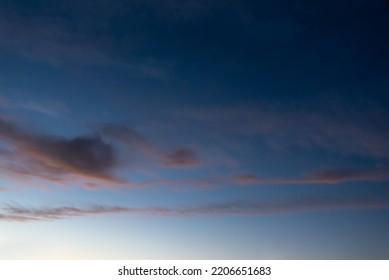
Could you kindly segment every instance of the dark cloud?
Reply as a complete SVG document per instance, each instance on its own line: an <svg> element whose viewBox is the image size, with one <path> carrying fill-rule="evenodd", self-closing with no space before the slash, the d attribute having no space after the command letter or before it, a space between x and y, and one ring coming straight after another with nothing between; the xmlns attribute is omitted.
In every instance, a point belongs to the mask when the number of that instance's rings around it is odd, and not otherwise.
<svg viewBox="0 0 389 280"><path fill-rule="evenodd" d="M79 136L72 138L66 138L29 131L9 120L0 117L0 170L7 176L14 180L26 177L46 180L59 185L74 184L80 183L88 189L111 188L141 188L155 186L168 186L176 188L178 186L194 186L202 188L210 187L211 183L205 180L190 179L182 180L170 180L163 178L154 178L136 183L115 176L114 171L119 168L141 168L145 164L161 164L166 167L177 168L191 167L199 163L196 153L191 148L181 148L168 155L156 150L151 143L137 131L129 126L118 124L106 124L99 126L95 135ZM131 167L127 166L130 161L136 162Z"/></svg>
<svg viewBox="0 0 389 280"><path fill-rule="evenodd" d="M298 178L264 178L258 177L253 174L243 174L238 176L233 179L237 184L244 185L252 185L275 184L337 184L345 182L362 181L389 181L389 168L378 168L376 169L337 169L325 170L317 172Z"/></svg>
<svg viewBox="0 0 389 280"><path fill-rule="evenodd" d="M40 144L35 144L35 149L32 149L32 153L36 153L43 154L50 159L59 163L59 166L67 167L71 170L86 174L99 176L99 174L103 177L110 177L109 172L116 164L112 146L106 143L98 136L87 137L77 137L73 139L54 139L49 137L45 137L38 140Z"/></svg>
<svg viewBox="0 0 389 280"><path fill-rule="evenodd" d="M118 181L114 177L111 172L117 165L116 159L112 145L108 144L99 135L89 136L82 136L69 139L53 136L28 132L0 117L0 140L7 145L12 152L5 157L6 162L1 164L3 170L26 175L60 180L64 175L75 175L111 181Z"/></svg>
<svg viewBox="0 0 389 280"><path fill-rule="evenodd" d="M166 166L175 167L190 167L199 164L199 162L198 157L196 153L193 149L185 147L178 149L172 153L167 155L164 162Z"/></svg>

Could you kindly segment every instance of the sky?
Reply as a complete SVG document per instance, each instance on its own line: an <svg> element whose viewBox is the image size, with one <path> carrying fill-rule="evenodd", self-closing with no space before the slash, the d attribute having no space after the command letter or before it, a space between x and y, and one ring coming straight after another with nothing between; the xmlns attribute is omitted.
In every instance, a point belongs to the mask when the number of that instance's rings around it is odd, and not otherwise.
<svg viewBox="0 0 389 280"><path fill-rule="evenodd" d="M257 1L241 0L99 0L95 1L81 0L0 0L0 259L389 259L389 2L382 0Z"/></svg>

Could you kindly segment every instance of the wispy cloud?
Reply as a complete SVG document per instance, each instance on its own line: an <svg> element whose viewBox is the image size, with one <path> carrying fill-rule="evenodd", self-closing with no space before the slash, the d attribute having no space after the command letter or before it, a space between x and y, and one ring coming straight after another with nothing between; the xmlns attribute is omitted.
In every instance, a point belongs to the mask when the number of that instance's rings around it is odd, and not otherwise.
<svg viewBox="0 0 389 280"><path fill-rule="evenodd" d="M135 46L139 44L136 34L131 34L126 33L124 42L110 33L111 17L126 8L129 13L133 11L127 7L133 4L118 3L114 5L108 1L101 1L96 5L91 6L84 1L70 1L59 8L58 6L52 7L60 13L67 16L54 18L43 13L32 17L24 17L23 6L20 7L17 3L5 6L0 3L0 35L5 39L0 42L0 46L10 52L27 59L45 63L56 67L69 66L76 66L80 68L85 66L104 67L110 67L125 71L132 77L164 80L170 77L172 70L173 63L160 61L150 56L146 57L128 56L128 52L134 51ZM116 46L126 46L126 52L116 49ZM95 24L84 24L89 21ZM47 7L39 7L44 9Z"/></svg>
<svg viewBox="0 0 389 280"><path fill-rule="evenodd" d="M57 101L48 101L46 100L38 102L39 101L16 101L13 99L0 95L0 108L8 109L13 111L26 110L36 112L50 117L61 118L65 115L69 113L69 110L65 104Z"/></svg>
<svg viewBox="0 0 389 280"><path fill-rule="evenodd" d="M338 184L346 182L361 181L389 181L389 168L378 168L376 169L334 169L324 170L306 175L302 177L292 178L269 178L259 177L254 174L248 173L239 175L234 178L234 182L240 185L248 185L281 184Z"/></svg>
<svg viewBox="0 0 389 280"><path fill-rule="evenodd" d="M185 147L178 149L172 153L168 154L165 158L163 163L167 166L180 168L194 166L199 164L200 163L198 157L196 153L193 149Z"/></svg>
<svg viewBox="0 0 389 280"><path fill-rule="evenodd" d="M156 154L155 149L151 143L142 135L137 131L128 125L109 123L101 125L100 132L107 137L115 140L120 142L125 145L128 150L132 151L136 149L140 150L149 155Z"/></svg>
<svg viewBox="0 0 389 280"><path fill-rule="evenodd" d="M174 190L178 191L189 190L192 188L203 189L209 189L220 185L221 184L213 181L214 180L202 179L148 179L141 182L134 183L132 182L128 182L112 184L108 184L99 182L87 182L83 185L88 189L95 190L106 188L121 189L142 189L156 187L162 187L167 188L170 190Z"/></svg>
<svg viewBox="0 0 389 280"><path fill-rule="evenodd" d="M52 117L60 117L65 113L68 111L66 107L62 103L56 102L49 103L45 102L46 103L27 102L29 103L24 103L19 106L21 108L40 113Z"/></svg>
<svg viewBox="0 0 389 280"><path fill-rule="evenodd" d="M267 108L256 106L235 106L230 107L187 110L180 114L192 120L201 122L205 128L223 133L251 137L259 136L270 146L274 148L297 146L310 149L314 147L335 151L344 154L354 154L389 158L389 131L385 128L389 118L387 111L376 106L371 106L363 111L355 109L346 105L335 104L327 108L308 108L296 111L275 106ZM343 108L348 108L346 112Z"/></svg>
<svg viewBox="0 0 389 280"><path fill-rule="evenodd" d="M146 155L152 158L157 162L166 167L179 168L186 168L199 166L201 163L196 151L192 148L186 147L180 147L170 153L163 152L155 147L150 141L133 128L127 125L109 123L101 126L100 131L102 135L119 142L125 146L129 151L140 150Z"/></svg>
<svg viewBox="0 0 389 280"><path fill-rule="evenodd" d="M108 207L98 206L87 208L65 207L61 207L55 208L51 207L36 209L28 208L17 206L8 205L3 208L4 213L0 213L0 220L7 221L20 221L18 222L53 220L69 218L75 217L95 215L111 214L127 212L129 211L129 208L114 207Z"/></svg>
<svg viewBox="0 0 389 280"><path fill-rule="evenodd" d="M293 197L288 199L265 201L267 200L248 200L230 201L219 203L213 203L190 207L168 208L170 207L156 207L136 208L117 206L95 206L83 208L81 207L71 207L67 206L61 207L28 208L17 205L4 205L0 211L0 221L17 221L21 222L32 221L50 221L78 217L99 215L114 214L177 217L206 216L231 216L235 215L250 216L278 215L283 214L315 211L371 209L389 209L389 198L388 193L355 193L352 195L344 191L342 192L332 192L312 194L308 194L301 197Z"/></svg>
<svg viewBox="0 0 389 280"><path fill-rule="evenodd" d="M203 189L207 189L212 188L219 185L218 183L212 180L208 179L177 179L173 180L161 179L156 179L152 180L148 180L138 184L142 187L162 186L166 186L173 187L173 188L181 190L185 187L189 186Z"/></svg>

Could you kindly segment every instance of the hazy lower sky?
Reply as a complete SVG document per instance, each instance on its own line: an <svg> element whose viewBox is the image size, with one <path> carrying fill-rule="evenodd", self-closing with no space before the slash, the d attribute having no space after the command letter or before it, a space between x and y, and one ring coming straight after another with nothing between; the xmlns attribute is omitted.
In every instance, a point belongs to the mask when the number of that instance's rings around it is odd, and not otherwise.
<svg viewBox="0 0 389 280"><path fill-rule="evenodd" d="M0 259L335 259L389 259L389 2L382 0L259 1L231 0L97 0L39 0L35 1L1 0L0 5Z"/></svg>

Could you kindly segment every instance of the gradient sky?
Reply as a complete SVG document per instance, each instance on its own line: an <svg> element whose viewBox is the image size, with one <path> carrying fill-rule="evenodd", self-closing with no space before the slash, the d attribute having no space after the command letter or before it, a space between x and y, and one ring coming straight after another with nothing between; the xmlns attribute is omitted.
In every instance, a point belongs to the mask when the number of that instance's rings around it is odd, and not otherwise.
<svg viewBox="0 0 389 280"><path fill-rule="evenodd" d="M38 0L34 1L2 0L0 4L0 259L389 259L389 2L382 0L259 1L231 0L97 0Z"/></svg>

